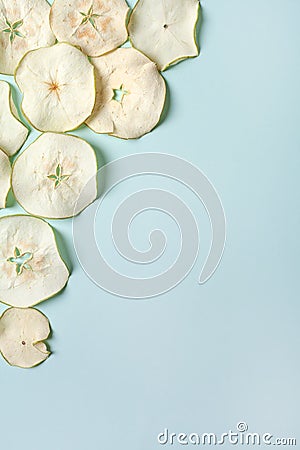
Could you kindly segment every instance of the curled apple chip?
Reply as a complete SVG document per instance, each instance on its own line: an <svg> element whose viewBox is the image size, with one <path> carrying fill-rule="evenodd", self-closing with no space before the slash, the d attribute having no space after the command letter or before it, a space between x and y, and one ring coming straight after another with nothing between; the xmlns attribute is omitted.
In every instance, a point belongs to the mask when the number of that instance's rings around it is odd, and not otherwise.
<svg viewBox="0 0 300 450"><path fill-rule="evenodd" d="M21 148L25 141L28 135L28 129L22 124L18 118L17 111L12 98L11 89L9 84L4 81L0 81L0 106L1 104L0 113L0 147L8 156L12 156Z"/></svg>
<svg viewBox="0 0 300 450"><path fill-rule="evenodd" d="M97 162L95 153L92 147L84 140L75 136L52 133L45 133L26 149L16 160L13 166L12 186L15 197L21 206L32 215L54 219L61 219L71 217L79 213L97 198ZM80 202L77 201L83 189L90 180L89 186Z"/></svg>
<svg viewBox="0 0 300 450"><path fill-rule="evenodd" d="M39 47L51 45L55 43L55 37L52 32L50 27L49 20L50 6L46 0L0 0L0 72L9 75L13 75L16 67L22 57L29 51Z"/></svg>
<svg viewBox="0 0 300 450"><path fill-rule="evenodd" d="M9 159L5 153L1 150L0 151L0 209L5 208L6 206L6 201L8 193L10 188L11 182L11 167Z"/></svg>
<svg viewBox="0 0 300 450"><path fill-rule="evenodd" d="M129 24L129 35L133 46L141 51L151 59L156 62L159 69L163 71L170 66L187 58L198 56L199 50L196 41L196 26L199 14L200 4L199 0L139 0L132 13Z"/></svg>
<svg viewBox="0 0 300 450"><path fill-rule="evenodd" d="M0 301L10 306L26 308L37 304L55 295L63 289L68 280L69 272L61 258L57 248L54 232L49 224L40 219L28 216L16 215L14 216L0 217Z"/></svg>
<svg viewBox="0 0 300 450"><path fill-rule="evenodd" d="M52 6L50 16L50 25L59 42L68 42L81 48L83 52L90 56L96 57L115 49L121 45L126 41L128 36L126 24L129 8L125 0L72 0L55 0Z"/></svg>
<svg viewBox="0 0 300 450"><path fill-rule="evenodd" d="M35 309L29 308L24 309L20 308L10 308L4 312L0 319L0 350L4 358L10 365L22 368L31 368L36 366L43 362L48 358L50 354L44 341L49 337L50 331L50 325L48 319L39 311Z"/></svg>
<svg viewBox="0 0 300 450"><path fill-rule="evenodd" d="M66 132L77 128L91 115L95 100L95 85L94 68L87 58L78 48L66 43L60 43L50 47L42 48L28 52L21 61L16 71L15 78L20 89L24 95L22 103L22 107L24 114L35 128L42 131Z"/></svg>
<svg viewBox="0 0 300 450"><path fill-rule="evenodd" d="M91 59L96 69L96 101L93 113L86 123L92 130L98 133L106 133L120 138L129 139L139 138L152 130L158 123L163 110L166 94L166 86L163 78L158 71L156 65L140 52L132 48L120 48L106 55Z"/></svg>

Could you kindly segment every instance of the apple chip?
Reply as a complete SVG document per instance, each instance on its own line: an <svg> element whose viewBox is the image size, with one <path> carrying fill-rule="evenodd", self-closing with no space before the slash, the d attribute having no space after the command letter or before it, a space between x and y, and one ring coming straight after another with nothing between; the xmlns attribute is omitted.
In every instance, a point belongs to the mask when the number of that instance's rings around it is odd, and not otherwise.
<svg viewBox="0 0 300 450"><path fill-rule="evenodd" d="M126 24L129 8L125 0L73 0L72 2L68 0L55 0L51 9L50 18L50 25L59 42L68 42L81 48L83 52L90 56L96 57L115 49L121 45L126 41L128 36Z"/></svg>
<svg viewBox="0 0 300 450"><path fill-rule="evenodd" d="M27 53L20 63L15 76L17 84L24 95L22 106L23 112L34 127L41 131L65 132L79 127L91 114L95 100L95 85L94 68L87 58L78 48L66 43L61 43L50 47L37 49Z"/></svg>
<svg viewBox="0 0 300 450"><path fill-rule="evenodd" d="M9 159L5 153L1 150L0 151L0 209L5 208L6 206L6 201L8 193L10 188L11 182L11 167Z"/></svg>
<svg viewBox="0 0 300 450"><path fill-rule="evenodd" d="M158 123L163 110L166 94L166 86L164 80L158 71L155 64L140 52L132 48L122 48L101 57L91 59L96 69L96 102L94 110L91 116L86 122L91 129L98 133L106 133L120 138L129 139L139 138L152 130Z"/></svg>
<svg viewBox="0 0 300 450"><path fill-rule="evenodd" d="M50 7L46 0L0 0L0 72L9 75L13 75L16 67L22 57L29 51L39 47L51 45L55 43L55 38L50 28L49 19Z"/></svg>
<svg viewBox="0 0 300 450"><path fill-rule="evenodd" d="M10 308L4 312L0 319L0 350L4 358L10 365L22 368L31 368L36 366L43 362L49 357L50 353L43 341L49 337L50 331L50 325L48 320L40 311L30 308L23 309L19 308Z"/></svg>
<svg viewBox="0 0 300 450"><path fill-rule="evenodd" d="M28 307L33 306L55 295L62 290L68 281L69 273L59 254L57 247L54 233L50 225L43 220L29 216L15 215L15 216L0 217L0 301L10 306L21 307Z"/></svg>
<svg viewBox="0 0 300 450"><path fill-rule="evenodd" d="M199 14L200 4L199 0L139 0L134 9L131 16L129 26L129 35L133 46L141 51L151 59L156 62L159 69L163 71L170 66L187 58L198 56L199 50L196 41L196 26Z"/></svg>
<svg viewBox="0 0 300 450"><path fill-rule="evenodd" d="M44 133L18 157L13 166L12 185L16 199L25 210L33 215L42 217L59 219L71 217L79 213L97 198L97 183L96 179L97 169L97 162L95 153L91 146L84 140L75 136L52 133ZM93 180L85 194L77 205L77 202L82 190L91 179Z"/></svg>
<svg viewBox="0 0 300 450"><path fill-rule="evenodd" d="M0 106L1 104L0 113L0 147L8 156L12 156L21 148L25 141L28 135L28 129L20 122L12 97L10 85L4 81L0 81Z"/></svg>

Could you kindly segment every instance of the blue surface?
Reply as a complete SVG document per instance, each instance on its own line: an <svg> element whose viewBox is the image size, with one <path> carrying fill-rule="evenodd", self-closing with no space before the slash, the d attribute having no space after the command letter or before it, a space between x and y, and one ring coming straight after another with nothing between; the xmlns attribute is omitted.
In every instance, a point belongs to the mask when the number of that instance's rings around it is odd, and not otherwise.
<svg viewBox="0 0 300 450"><path fill-rule="evenodd" d="M40 309L50 318L54 333L50 342L53 354L47 362L35 369L29 371L9 367L4 360L0 359L1 411L1 448L8 450L100 450L158 450L157 436L165 427L174 432L225 432L242 420L247 422L251 431L271 433L275 436L300 438L299 431L299 283L300 223L299 204L300 134L299 121L300 69L299 2L272 0L211 0L203 2L202 53L200 58L184 62L165 73L171 96L169 112L163 123L151 134L136 142L127 142L81 130L77 134L89 140L106 161L137 152L166 152L183 157L195 164L211 179L221 196L228 222L226 250L220 268L206 285L198 286L197 281L209 244L210 237L208 220L196 199L174 182L169 187L184 199L199 217L202 242L199 259L187 279L173 291L152 300L137 301L118 298L101 290L86 277L77 260L72 246L71 221L53 223L65 244L73 269L68 287L61 295L40 305ZM148 244L144 226L160 224L176 243L174 226L169 219L148 212L134 227L134 240L141 250ZM161 186L166 180L135 179L117 189L106 202L107 213L130 192L143 187ZM112 251L111 242L103 242L104 248L116 267L124 268ZM99 239L102 235L101 228L109 223L99 217ZM0 215L22 211L16 205ZM27 144L38 135L33 131Z"/></svg>

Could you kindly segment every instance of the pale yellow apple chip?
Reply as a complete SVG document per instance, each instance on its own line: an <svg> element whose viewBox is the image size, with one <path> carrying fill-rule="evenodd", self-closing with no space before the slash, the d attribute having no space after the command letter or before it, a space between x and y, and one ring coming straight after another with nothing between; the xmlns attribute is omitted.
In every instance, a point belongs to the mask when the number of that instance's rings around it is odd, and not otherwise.
<svg viewBox="0 0 300 450"><path fill-rule="evenodd" d="M139 0L132 13L129 24L129 35L133 46L141 51L157 64L159 70L164 70L174 64L187 58L194 57L200 53L196 41L196 26L199 14L200 4L199 0Z"/></svg>
<svg viewBox="0 0 300 450"><path fill-rule="evenodd" d="M115 49L121 45L126 41L128 36L126 24L129 8L125 0L55 0L52 6L50 16L50 25L59 42L68 42L81 48L83 52L90 56L96 57Z"/></svg>
<svg viewBox="0 0 300 450"><path fill-rule="evenodd" d="M0 217L0 301L10 306L21 307L28 307L33 306L55 295L63 289L68 280L69 272L61 258L57 248L54 232L49 224L40 219L28 216L17 215L15 216Z"/></svg>
<svg viewBox="0 0 300 450"><path fill-rule="evenodd" d="M50 354L44 342L49 336L50 332L50 325L48 319L42 313L35 309L29 308L24 309L18 308L10 308L4 312L0 319L0 350L4 358L10 365L22 368L31 368L36 366L43 362L48 358Z"/></svg>
<svg viewBox="0 0 300 450"><path fill-rule="evenodd" d="M5 153L1 150L0 151L0 209L5 208L6 206L6 201L8 193L10 188L11 182L11 167L9 159Z"/></svg>
<svg viewBox="0 0 300 450"><path fill-rule="evenodd" d="M44 133L19 156L13 165L12 186L14 194L17 200L26 211L35 216L60 219L74 216L79 213L97 198L97 160L93 148L84 140L75 136L52 133ZM85 190L84 196L79 197L83 189L90 180L89 189Z"/></svg>
<svg viewBox="0 0 300 450"><path fill-rule="evenodd" d="M22 124L18 118L17 111L12 98L11 89L9 84L4 81L0 81L0 148L9 156L13 155L21 148L25 141L28 135L28 129Z"/></svg>
<svg viewBox="0 0 300 450"><path fill-rule="evenodd" d="M0 72L9 75L13 75L16 67L22 57L29 51L36 48L55 44L55 37L52 32L50 27L49 20L50 6L46 0L0 0Z"/></svg>
<svg viewBox="0 0 300 450"><path fill-rule="evenodd" d="M101 57L91 59L96 69L96 88L97 94L95 107L91 116L86 122L91 129L98 133L106 133L120 138L129 139L139 138L152 130L159 122L164 106L166 94L166 86L163 78L158 71L156 65L140 52L132 48L122 48Z"/></svg>
<svg viewBox="0 0 300 450"><path fill-rule="evenodd" d="M22 106L24 114L35 128L41 131L65 132L75 129L85 122L92 112L95 100L95 85L94 68L87 58L78 48L66 43L61 43L50 47L37 49L27 53L20 63L15 76L17 84L24 95Z"/></svg>

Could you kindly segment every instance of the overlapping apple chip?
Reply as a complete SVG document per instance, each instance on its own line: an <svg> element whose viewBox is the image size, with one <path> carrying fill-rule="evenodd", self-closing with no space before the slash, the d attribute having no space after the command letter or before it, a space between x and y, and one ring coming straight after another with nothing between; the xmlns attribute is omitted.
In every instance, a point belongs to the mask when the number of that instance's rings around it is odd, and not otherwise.
<svg viewBox="0 0 300 450"><path fill-rule="evenodd" d="M24 114L35 128L41 131L66 132L75 129L85 122L92 112L95 101L95 85L94 68L86 56L77 48L69 44L60 43L50 47L37 49L27 53L20 63L15 76L17 84L24 95L22 106Z"/></svg>
<svg viewBox="0 0 300 450"><path fill-rule="evenodd" d="M91 116L86 122L91 129L98 133L106 133L120 138L129 139L139 138L152 130L159 122L164 106L166 94L166 86L163 78L158 71L156 65L140 52L132 48L120 48L106 55L91 59L96 69L96 88L97 94L95 107Z"/></svg>
<svg viewBox="0 0 300 450"><path fill-rule="evenodd" d="M9 75L13 75L17 65L21 59L28 51L44 46L53 45L55 42L55 37L52 32L50 27L49 20L50 6L46 0L0 0L0 72Z"/></svg>
<svg viewBox="0 0 300 450"><path fill-rule="evenodd" d="M4 81L0 81L0 106L1 104L0 113L0 147L8 156L12 156L21 148L25 141L28 135L28 129L22 124L18 118L18 114L12 98L11 89L9 84Z"/></svg>
<svg viewBox="0 0 300 450"><path fill-rule="evenodd" d="M141 51L157 64L158 68L163 71L170 66L187 58L194 57L200 53L196 41L196 26L199 14L200 4L199 0L139 0L132 13L129 24L129 35L133 46Z"/></svg>
<svg viewBox="0 0 300 450"><path fill-rule="evenodd" d="M1 150L0 151L0 209L5 208L6 206L6 201L7 197L11 184L11 167L9 159L5 153Z"/></svg>
<svg viewBox="0 0 300 450"><path fill-rule="evenodd" d="M126 22L129 8L125 0L75 0L71 1L67 0L55 0L52 6L50 16L50 25L59 42L68 42L81 48L83 52L90 56L96 57L115 49L124 43L127 39L128 35L126 26Z"/></svg>

